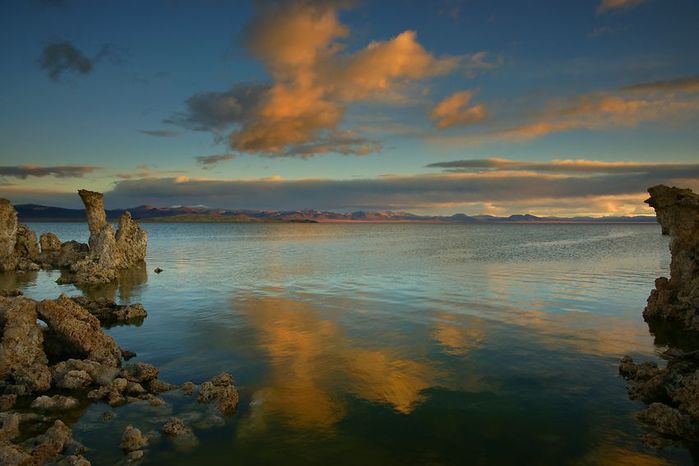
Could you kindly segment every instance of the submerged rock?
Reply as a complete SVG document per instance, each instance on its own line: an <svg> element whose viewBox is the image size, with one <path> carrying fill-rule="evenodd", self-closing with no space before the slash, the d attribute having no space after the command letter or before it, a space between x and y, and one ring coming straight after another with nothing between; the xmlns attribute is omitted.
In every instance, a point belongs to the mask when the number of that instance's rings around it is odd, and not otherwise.
<svg viewBox="0 0 699 466"><path fill-rule="evenodd" d="M192 430L179 418L175 417L169 419L163 427L161 431L171 438L176 448L182 450L187 450L196 447L199 443L198 439Z"/></svg>
<svg viewBox="0 0 699 466"><path fill-rule="evenodd" d="M210 380L202 384L199 391L198 402L207 404L211 403L223 414L232 414L235 410L239 402L239 396L234 384L233 378L230 374L223 372Z"/></svg>
<svg viewBox="0 0 699 466"><path fill-rule="evenodd" d="M121 439L120 448L126 452L132 452L141 450L148 445L149 441L148 437L142 434L142 432L138 429L129 424L126 426Z"/></svg>
<svg viewBox="0 0 699 466"><path fill-rule="evenodd" d="M31 403L30 408L46 411L61 411L73 409L78 405L78 401L74 398L60 395L55 395L51 397L47 396L41 396L37 398Z"/></svg>

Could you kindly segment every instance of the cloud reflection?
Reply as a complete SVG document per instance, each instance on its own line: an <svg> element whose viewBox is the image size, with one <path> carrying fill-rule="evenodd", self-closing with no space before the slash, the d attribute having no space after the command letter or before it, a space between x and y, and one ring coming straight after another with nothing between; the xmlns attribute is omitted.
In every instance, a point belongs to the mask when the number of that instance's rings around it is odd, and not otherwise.
<svg viewBox="0 0 699 466"><path fill-rule="evenodd" d="M397 352L389 348L371 349L357 347L355 342L346 336L336 321L323 318L317 310L309 304L280 297L264 297L242 301L240 310L248 318L258 335L260 347L267 353L269 366L269 379L263 388L254 393L251 420L257 425L262 425L267 414L281 415L289 424L299 428L331 429L345 414L347 401L337 393L348 393L371 402L387 404L399 413L408 414L424 399L422 392L433 385L439 371L425 363L396 356Z"/></svg>

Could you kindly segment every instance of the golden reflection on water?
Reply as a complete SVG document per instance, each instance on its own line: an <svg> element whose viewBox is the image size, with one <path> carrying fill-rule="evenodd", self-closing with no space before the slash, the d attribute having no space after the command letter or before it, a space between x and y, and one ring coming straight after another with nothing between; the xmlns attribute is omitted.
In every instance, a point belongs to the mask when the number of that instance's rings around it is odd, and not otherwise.
<svg viewBox="0 0 699 466"><path fill-rule="evenodd" d="M445 354L456 356L462 356L467 355L470 351L479 347L483 344L486 336L483 319L475 318L471 318L467 322L453 315L443 312L439 312L434 316L437 320L432 329L432 336L441 346Z"/></svg>
<svg viewBox="0 0 699 466"><path fill-rule="evenodd" d="M371 402L388 404L399 413L409 414L423 399L422 391L434 384L438 371L426 363L397 357L397 351L390 348L369 349L356 347L353 341L345 335L336 321L323 319L318 311L308 304L279 297L264 297L259 299L243 300L239 309L249 320L258 336L260 346L267 355L270 366L268 379L264 388L254 392L251 421L257 426L265 425L263 419L266 414L282 415L291 425L301 428L331 429L346 413L346 402L336 394L347 392Z"/></svg>
<svg viewBox="0 0 699 466"><path fill-rule="evenodd" d="M614 445L609 444L605 444L597 447L587 453L581 460L576 462L576 466L664 466L672 464L664 459Z"/></svg>

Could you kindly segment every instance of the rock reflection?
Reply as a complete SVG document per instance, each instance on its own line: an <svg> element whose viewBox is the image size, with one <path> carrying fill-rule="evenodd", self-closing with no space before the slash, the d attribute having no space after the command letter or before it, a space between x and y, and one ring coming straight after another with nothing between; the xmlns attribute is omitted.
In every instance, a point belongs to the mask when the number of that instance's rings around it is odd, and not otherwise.
<svg viewBox="0 0 699 466"><path fill-rule="evenodd" d="M118 281L108 283L95 286L83 287L76 285L85 295L93 299L101 298L105 298L116 301L126 302L130 302L133 296L138 295L138 292L143 285L147 283L148 279L148 274L146 262L141 262L131 267L119 271L119 277Z"/></svg>
<svg viewBox="0 0 699 466"><path fill-rule="evenodd" d="M22 272L8 271L0 274L0 289L5 290L12 290L25 287L36 282L39 272L35 271L26 271Z"/></svg>
<svg viewBox="0 0 699 466"><path fill-rule="evenodd" d="M390 405L397 412L408 414L423 400L422 392L433 385L438 371L426 363L398 357L391 348L369 349L357 347L357 343L345 335L338 322L326 319L313 307L306 303L279 297L264 297L255 299L243 300L240 309L250 321L258 335L260 347L267 353L270 369L266 386L253 395L250 428L265 426L265 417L270 414L281 416L288 423L299 428L331 429L346 413L347 395L353 395L368 401Z"/></svg>

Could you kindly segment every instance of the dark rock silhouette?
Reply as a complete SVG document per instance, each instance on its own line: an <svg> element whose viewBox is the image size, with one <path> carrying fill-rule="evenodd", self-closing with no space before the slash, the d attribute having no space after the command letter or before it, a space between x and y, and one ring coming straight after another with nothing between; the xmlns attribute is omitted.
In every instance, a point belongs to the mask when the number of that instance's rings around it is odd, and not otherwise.
<svg viewBox="0 0 699 466"><path fill-rule="evenodd" d="M690 190L659 185L649 189L650 197L646 202L654 208L664 235L669 235L671 256L670 278L662 277L657 279L643 314L651 329L656 335L656 341L670 346L662 356L667 362L665 369L652 362L636 364L628 355L623 359L619 368L620 373L628 382L629 398L640 400L650 405L636 416L651 432L643 438L650 446L659 447L677 443L684 444L695 452L699 443L699 351L695 350L699 328L699 196Z"/></svg>

